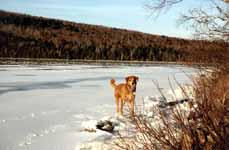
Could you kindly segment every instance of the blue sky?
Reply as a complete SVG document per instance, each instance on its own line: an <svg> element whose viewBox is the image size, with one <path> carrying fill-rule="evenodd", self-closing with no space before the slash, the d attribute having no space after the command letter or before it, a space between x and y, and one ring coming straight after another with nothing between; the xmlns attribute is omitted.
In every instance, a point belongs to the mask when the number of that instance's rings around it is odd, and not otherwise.
<svg viewBox="0 0 229 150"><path fill-rule="evenodd" d="M77 22L82 23L93 24L126 29L139 31L148 33L178 37L187 38L191 38L191 33L183 26L177 26L176 20L180 14L186 12L190 7L195 7L195 3L191 0L187 0L184 2L171 9L166 13L163 14L159 17L154 17L150 15L150 12L145 9L144 5L148 0L0 0L1 4L0 9L10 11L24 13L33 15L40 16L55 18Z"/></svg>

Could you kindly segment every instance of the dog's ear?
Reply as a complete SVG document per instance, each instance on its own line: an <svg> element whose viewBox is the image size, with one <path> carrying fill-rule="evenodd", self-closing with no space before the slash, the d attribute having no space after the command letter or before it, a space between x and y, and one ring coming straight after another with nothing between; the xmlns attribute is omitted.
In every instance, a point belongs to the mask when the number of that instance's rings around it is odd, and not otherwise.
<svg viewBox="0 0 229 150"><path fill-rule="evenodd" d="M129 78L129 76L125 78L126 82L128 82Z"/></svg>

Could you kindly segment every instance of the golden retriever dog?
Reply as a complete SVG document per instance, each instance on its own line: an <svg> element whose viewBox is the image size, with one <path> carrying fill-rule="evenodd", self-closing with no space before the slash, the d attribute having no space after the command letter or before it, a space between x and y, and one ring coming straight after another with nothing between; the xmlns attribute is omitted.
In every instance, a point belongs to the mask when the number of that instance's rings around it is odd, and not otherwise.
<svg viewBox="0 0 229 150"><path fill-rule="evenodd" d="M114 89L114 93L116 105L116 110L117 114L122 115L123 115L123 105L127 102L131 111L131 115L134 116L134 112L135 98L136 86L139 79L137 76L129 76L125 78L126 82L127 83L123 83L116 85L116 84L114 79L111 79L110 82L111 85Z"/></svg>

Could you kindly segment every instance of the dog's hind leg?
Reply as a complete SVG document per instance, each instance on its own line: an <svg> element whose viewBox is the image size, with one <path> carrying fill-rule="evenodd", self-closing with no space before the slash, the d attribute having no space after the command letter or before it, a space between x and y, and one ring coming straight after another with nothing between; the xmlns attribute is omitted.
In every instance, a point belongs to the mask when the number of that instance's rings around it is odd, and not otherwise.
<svg viewBox="0 0 229 150"><path fill-rule="evenodd" d="M119 98L117 97L115 97L116 107L116 113L119 114L119 108L120 110L119 105Z"/></svg>
<svg viewBox="0 0 229 150"><path fill-rule="evenodd" d="M123 110L124 100L121 100L120 107L120 114L123 115Z"/></svg>

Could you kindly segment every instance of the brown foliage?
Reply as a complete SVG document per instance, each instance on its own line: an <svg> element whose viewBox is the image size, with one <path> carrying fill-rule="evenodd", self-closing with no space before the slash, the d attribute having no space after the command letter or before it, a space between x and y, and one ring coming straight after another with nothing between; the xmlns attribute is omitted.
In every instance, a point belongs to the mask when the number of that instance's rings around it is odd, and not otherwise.
<svg viewBox="0 0 229 150"><path fill-rule="evenodd" d="M199 53L204 53L207 51L228 51L229 43L203 41L187 40L147 34L139 32L104 27L70 22L58 20L19 14L0 11L0 57L27 58L50 58L73 59L109 60L120 60L163 61L186 61L191 60L190 55L191 57L194 53L197 57L196 61L201 62L206 58L199 58ZM219 57L219 61L221 56L214 56L209 57L213 61Z"/></svg>

